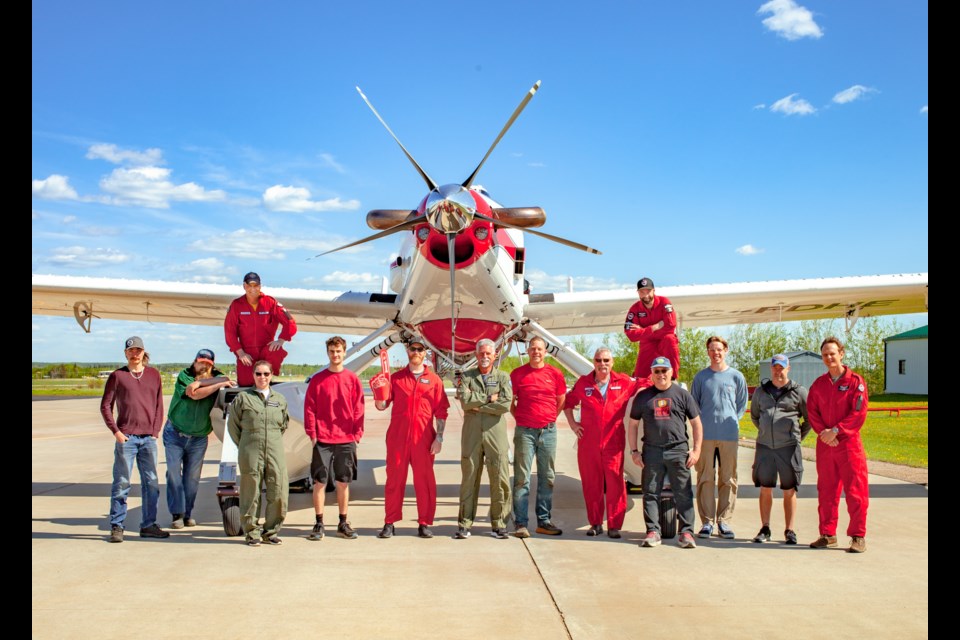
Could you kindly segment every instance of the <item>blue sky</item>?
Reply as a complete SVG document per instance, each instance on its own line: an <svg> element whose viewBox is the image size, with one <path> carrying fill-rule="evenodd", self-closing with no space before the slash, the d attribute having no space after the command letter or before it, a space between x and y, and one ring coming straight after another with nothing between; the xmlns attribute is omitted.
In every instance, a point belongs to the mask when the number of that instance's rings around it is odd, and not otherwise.
<svg viewBox="0 0 960 640"><path fill-rule="evenodd" d="M600 248L600 257L527 236L528 277L537 293L564 289L570 275L577 290L633 286L641 275L667 285L928 271L928 19L926 2L793 0L667 3L440 2L270 3L230 1L144 3L36 1L32 4L32 273L238 283L246 271L259 271L268 294L271 286L376 291L399 242L393 237L311 261L317 253L371 234L363 219L370 208L414 208L426 192L425 184L354 90L358 84L416 160L439 184L461 182L470 174L527 90L539 79L543 86L485 164L477 179L503 206L542 206L549 216L543 231ZM71 318L32 317L33 361L114 361L122 358L122 340L131 333L144 336L155 362L188 361L200 346L228 355L220 328L98 321L85 335ZM323 336L303 333L290 344L288 362L324 362Z"/></svg>

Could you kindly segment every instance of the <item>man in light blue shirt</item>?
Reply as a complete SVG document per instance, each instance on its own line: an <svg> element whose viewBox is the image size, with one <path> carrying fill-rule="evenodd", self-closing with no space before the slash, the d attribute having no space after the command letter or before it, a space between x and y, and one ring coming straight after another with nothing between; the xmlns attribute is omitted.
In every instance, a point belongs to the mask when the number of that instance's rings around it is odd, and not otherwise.
<svg viewBox="0 0 960 640"><path fill-rule="evenodd" d="M708 538L715 533L722 538L733 539L735 535L730 525L735 506L737 491L737 455L739 435L739 420L746 411L748 396L746 381L742 373L728 365L725 360L728 350L727 341L718 336L712 336L705 341L711 365L698 372L692 382L691 393L700 407L703 430L702 452L695 467L697 474L696 503L702 526L697 537Z"/></svg>

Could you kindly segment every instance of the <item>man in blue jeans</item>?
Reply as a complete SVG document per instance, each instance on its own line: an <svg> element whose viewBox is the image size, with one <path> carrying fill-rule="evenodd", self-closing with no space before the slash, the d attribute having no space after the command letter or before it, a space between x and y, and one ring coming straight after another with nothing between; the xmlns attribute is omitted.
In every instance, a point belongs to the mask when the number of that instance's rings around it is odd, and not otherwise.
<svg viewBox="0 0 960 640"><path fill-rule="evenodd" d="M149 356L140 337L132 336L125 341L124 353L128 365L114 371L106 382L100 408L103 419L115 438L113 474L109 519L111 530L109 541L113 543L123 542L124 532L123 526L127 513L127 499L130 490L132 470L135 461L140 474L142 503L140 536L146 538L165 538L170 535L156 525L159 490L157 471L157 449L156 438L160 431L163 419L162 380L158 370L147 366Z"/></svg>
<svg viewBox="0 0 960 640"><path fill-rule="evenodd" d="M167 504L171 514L173 529L196 526L192 513L198 490L203 461L212 427L210 414L220 388L235 387L236 383L214 368L214 352L209 349L200 349L192 365L179 373L170 404L163 436L167 467L166 480L166 492Z"/></svg>
<svg viewBox="0 0 960 640"><path fill-rule="evenodd" d="M545 363L546 341L538 336L531 339L527 348L529 363L515 369L510 373L513 396L510 410L516 421L514 436L514 488L513 509L515 520L515 536L519 538L531 537L527 527L530 478L534 457L537 462L537 495L535 509L538 524L536 532L545 535L561 535L563 531L552 523L551 517L557 437L555 420L563 407L567 389L563 374L556 368Z"/></svg>

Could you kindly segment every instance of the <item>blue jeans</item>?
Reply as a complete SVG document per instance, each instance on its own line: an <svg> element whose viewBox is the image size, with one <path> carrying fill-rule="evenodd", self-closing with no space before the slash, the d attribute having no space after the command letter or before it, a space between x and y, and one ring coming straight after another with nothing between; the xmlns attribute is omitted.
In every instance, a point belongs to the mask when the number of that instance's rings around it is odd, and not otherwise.
<svg viewBox="0 0 960 640"><path fill-rule="evenodd" d="M131 435L123 445L115 441L113 476L110 506L110 525L122 527L127 513L127 497L130 491L132 470L135 460L140 475L141 483L142 507L140 528L144 529L154 524L156 520L159 495L159 485L157 471L158 452L156 439L147 435Z"/></svg>
<svg viewBox="0 0 960 640"><path fill-rule="evenodd" d="M177 430L168 419L163 430L163 441L167 466L166 477L166 494L167 504L171 514L182 514L189 517L192 513L198 491L204 457L208 444L208 436L194 436L184 435Z"/></svg>
<svg viewBox="0 0 960 640"><path fill-rule="evenodd" d="M528 506L530 487L530 477L534 458L536 458L538 482L535 509L538 522L549 521L551 517L557 438L556 425L554 421L541 429L517 426L514 435L514 487L513 508L516 526L526 526L528 519Z"/></svg>

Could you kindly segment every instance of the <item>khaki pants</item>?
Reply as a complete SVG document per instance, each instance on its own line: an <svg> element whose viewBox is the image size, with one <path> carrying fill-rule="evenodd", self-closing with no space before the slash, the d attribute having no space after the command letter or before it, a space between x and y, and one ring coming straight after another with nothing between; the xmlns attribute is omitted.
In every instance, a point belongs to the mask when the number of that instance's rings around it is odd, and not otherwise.
<svg viewBox="0 0 960 640"><path fill-rule="evenodd" d="M490 512L491 525L494 529L505 528L512 506L510 483L509 443L504 420L493 426L486 429L480 428L478 419L472 425L470 420L466 420L461 435L461 457L462 479L460 490L460 503L458 521L459 526L469 529L475 521L483 468L486 467L490 486L491 507Z"/></svg>
<svg viewBox="0 0 960 640"><path fill-rule="evenodd" d="M738 486L737 477L737 461L738 441L703 440L700 457L695 466L697 474L696 499L698 514L703 524L724 522L728 524L732 518L735 506Z"/></svg>

